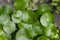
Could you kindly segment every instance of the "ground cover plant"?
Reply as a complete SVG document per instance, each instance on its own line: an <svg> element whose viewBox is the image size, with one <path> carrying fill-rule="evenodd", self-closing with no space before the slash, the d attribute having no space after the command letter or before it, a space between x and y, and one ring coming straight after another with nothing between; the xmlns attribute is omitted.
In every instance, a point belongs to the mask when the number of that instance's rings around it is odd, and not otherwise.
<svg viewBox="0 0 60 40"><path fill-rule="evenodd" d="M60 0L14 0L14 8L10 6L6 5L0 5L0 40L60 40L60 30L57 25L54 21L55 20L54 13L55 13L59 14L60 12Z"/></svg>

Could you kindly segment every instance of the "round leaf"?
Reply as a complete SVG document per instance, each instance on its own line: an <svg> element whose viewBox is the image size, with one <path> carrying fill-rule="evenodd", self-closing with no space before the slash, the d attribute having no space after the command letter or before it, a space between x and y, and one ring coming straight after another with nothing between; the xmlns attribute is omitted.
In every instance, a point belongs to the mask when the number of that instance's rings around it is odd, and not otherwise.
<svg viewBox="0 0 60 40"><path fill-rule="evenodd" d="M18 23L21 22L22 18L22 11L18 11L20 10L16 11L16 13L13 13L12 16L12 20L14 23Z"/></svg>
<svg viewBox="0 0 60 40"><path fill-rule="evenodd" d="M13 9L11 6L5 6L4 13L10 15L12 13Z"/></svg>
<svg viewBox="0 0 60 40"><path fill-rule="evenodd" d="M22 17L23 22L32 24L33 22L34 24L34 20L30 17L32 16L29 16L27 12L25 12Z"/></svg>
<svg viewBox="0 0 60 40"><path fill-rule="evenodd" d="M15 8L18 10L21 10L19 9L24 10L28 5L28 1L30 0L15 0L14 3Z"/></svg>
<svg viewBox="0 0 60 40"><path fill-rule="evenodd" d="M9 23L3 26L3 30L8 34L10 34L16 30L15 24L14 23L10 21Z"/></svg>
<svg viewBox="0 0 60 40"><path fill-rule="evenodd" d="M24 28L23 28L19 30L16 35L16 40L30 40L27 36L28 34Z"/></svg>
<svg viewBox="0 0 60 40"><path fill-rule="evenodd" d="M17 25L21 28L22 28L26 29L26 30L28 34L30 38L31 36L31 38L37 35L35 32L35 30L33 28L32 24L22 23L21 23ZM21 26L22 26L23 27L21 27Z"/></svg>
<svg viewBox="0 0 60 40"><path fill-rule="evenodd" d="M4 25L8 23L10 21L10 17L6 14L2 14L0 17L0 24L4 24Z"/></svg>
<svg viewBox="0 0 60 40"><path fill-rule="evenodd" d="M42 15L43 14L46 12L50 12L51 10L50 6L47 4L41 4L38 8L38 13Z"/></svg>
<svg viewBox="0 0 60 40"><path fill-rule="evenodd" d="M49 23L52 23L54 19L52 17L54 16L50 15L52 13L45 13L45 14L41 16L40 20L41 24L45 27L47 27L51 24Z"/></svg>
<svg viewBox="0 0 60 40"><path fill-rule="evenodd" d="M38 21L37 22L33 24L33 28L36 33L40 35L41 34L43 34L43 25L42 27Z"/></svg>
<svg viewBox="0 0 60 40"><path fill-rule="evenodd" d="M59 34L58 36L59 31L58 31L56 26L54 24L50 24L50 26L48 27L44 27L44 34L49 37L53 39L54 38L59 39Z"/></svg>

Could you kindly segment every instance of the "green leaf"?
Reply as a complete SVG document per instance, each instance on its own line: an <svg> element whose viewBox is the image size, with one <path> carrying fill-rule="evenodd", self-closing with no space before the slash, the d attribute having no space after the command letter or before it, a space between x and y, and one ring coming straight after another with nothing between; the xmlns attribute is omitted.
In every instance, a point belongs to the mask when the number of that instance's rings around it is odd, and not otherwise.
<svg viewBox="0 0 60 40"><path fill-rule="evenodd" d="M13 12L13 8L10 6L5 6L4 13L9 15Z"/></svg>
<svg viewBox="0 0 60 40"><path fill-rule="evenodd" d="M51 38L54 39L52 38L59 39L59 34L52 33Z"/></svg>
<svg viewBox="0 0 60 40"><path fill-rule="evenodd" d="M18 27L19 29L24 27L24 23L23 22L19 22L21 23L18 23Z"/></svg>
<svg viewBox="0 0 60 40"><path fill-rule="evenodd" d="M30 36L27 36L32 38L36 36L38 34L36 34L34 29L33 28L32 24L23 23L23 22L17 25L21 28L27 29L26 30L29 35Z"/></svg>
<svg viewBox="0 0 60 40"><path fill-rule="evenodd" d="M33 28L32 24L24 24L24 28L28 31L29 35L29 37L33 38L34 37L38 35L36 34L34 29Z"/></svg>
<svg viewBox="0 0 60 40"><path fill-rule="evenodd" d="M33 24L33 28L36 33L40 35L43 34L43 26L40 25L39 21L37 21L37 22Z"/></svg>
<svg viewBox="0 0 60 40"><path fill-rule="evenodd" d="M7 40L5 33L2 31L0 31L0 40Z"/></svg>
<svg viewBox="0 0 60 40"><path fill-rule="evenodd" d="M54 40L60 40L60 39L51 39Z"/></svg>
<svg viewBox="0 0 60 40"><path fill-rule="evenodd" d="M59 0L52 0L52 2L59 2Z"/></svg>
<svg viewBox="0 0 60 40"><path fill-rule="evenodd" d="M15 0L14 3L15 8L18 10L25 10L23 9L27 8L29 0Z"/></svg>
<svg viewBox="0 0 60 40"><path fill-rule="evenodd" d="M49 27L45 27L44 30L44 34L49 37L53 39L54 38L59 39L59 34L58 36L59 30L57 30L57 28L54 24L50 24L50 26Z"/></svg>
<svg viewBox="0 0 60 40"><path fill-rule="evenodd" d="M30 0L29 3L28 8L27 6L27 10L34 10L32 11L37 10L37 8L38 4L36 4L38 1L39 0ZM40 2L41 1L39 1L39 2Z"/></svg>
<svg viewBox="0 0 60 40"><path fill-rule="evenodd" d="M31 40L27 37L28 35L28 34L24 28L23 28L19 30L16 35L16 40Z"/></svg>
<svg viewBox="0 0 60 40"><path fill-rule="evenodd" d="M40 20L41 24L45 27L48 27L50 24L51 23L54 21L54 17L51 13L47 12L49 13L45 13L45 14L41 16Z"/></svg>
<svg viewBox="0 0 60 40"><path fill-rule="evenodd" d="M0 32L2 32L2 26L0 26Z"/></svg>
<svg viewBox="0 0 60 40"><path fill-rule="evenodd" d="M22 21L22 14L23 16L22 11L18 11L20 10L16 11L16 13L13 13L12 16L12 20L14 23L18 23Z"/></svg>
<svg viewBox="0 0 60 40"><path fill-rule="evenodd" d="M23 36L21 36L17 39L15 40L30 40L28 38L22 35Z"/></svg>
<svg viewBox="0 0 60 40"><path fill-rule="evenodd" d="M54 11L58 14L60 13L60 5L56 7L58 8Z"/></svg>
<svg viewBox="0 0 60 40"><path fill-rule="evenodd" d="M35 21L39 20L38 19L39 14L35 12L31 11L33 10L28 10L28 15ZM33 16L34 16L34 17L33 18Z"/></svg>
<svg viewBox="0 0 60 40"><path fill-rule="evenodd" d="M12 39L11 35L4 33L4 35L5 35L7 40L12 40Z"/></svg>
<svg viewBox="0 0 60 40"><path fill-rule="evenodd" d="M11 21L7 24L5 25L3 25L3 29L6 33L10 35L10 34L16 30L15 24Z"/></svg>
<svg viewBox="0 0 60 40"><path fill-rule="evenodd" d="M0 30L0 40L11 40L11 35L9 35L5 33L4 33L3 29L1 32Z"/></svg>
<svg viewBox="0 0 60 40"><path fill-rule="evenodd" d="M0 34L0 40L7 40L5 36L6 35Z"/></svg>
<svg viewBox="0 0 60 40"><path fill-rule="evenodd" d="M47 37L45 36L41 36L36 39L38 40L51 40Z"/></svg>
<svg viewBox="0 0 60 40"><path fill-rule="evenodd" d="M0 14L4 14L3 13L5 6L4 6L0 4Z"/></svg>
<svg viewBox="0 0 60 40"><path fill-rule="evenodd" d="M37 8L39 9L37 9L39 14L41 15L45 13L46 12L50 12L51 10L50 6L47 4L42 4Z"/></svg>
<svg viewBox="0 0 60 40"><path fill-rule="evenodd" d="M10 17L6 14L2 14L0 17L0 24L6 25L4 24L6 24L10 21Z"/></svg>
<svg viewBox="0 0 60 40"><path fill-rule="evenodd" d="M30 15L26 12L24 12L22 18L23 22L31 24L35 22L34 21L31 17L32 16L28 16Z"/></svg>

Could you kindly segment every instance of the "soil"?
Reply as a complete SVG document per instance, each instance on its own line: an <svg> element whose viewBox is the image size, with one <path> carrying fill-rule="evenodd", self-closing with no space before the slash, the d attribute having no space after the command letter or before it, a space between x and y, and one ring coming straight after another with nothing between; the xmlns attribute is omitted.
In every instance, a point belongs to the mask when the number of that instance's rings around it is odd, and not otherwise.
<svg viewBox="0 0 60 40"><path fill-rule="evenodd" d="M8 5L13 6L14 0L0 0L0 4L4 5Z"/></svg>

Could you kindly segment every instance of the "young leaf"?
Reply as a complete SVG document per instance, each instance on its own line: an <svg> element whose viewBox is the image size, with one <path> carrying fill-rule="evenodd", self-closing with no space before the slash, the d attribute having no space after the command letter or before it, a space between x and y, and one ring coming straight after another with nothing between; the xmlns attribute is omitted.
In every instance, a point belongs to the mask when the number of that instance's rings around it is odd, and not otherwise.
<svg viewBox="0 0 60 40"><path fill-rule="evenodd" d="M7 40L5 33L2 31L4 30L0 31L0 40Z"/></svg>
<svg viewBox="0 0 60 40"><path fill-rule="evenodd" d="M13 8L10 6L5 6L4 13L9 15L13 12Z"/></svg>
<svg viewBox="0 0 60 40"><path fill-rule="evenodd" d="M45 13L46 12L50 12L51 10L50 6L47 4L42 4L37 8L39 9L37 9L39 14L41 15Z"/></svg>
<svg viewBox="0 0 60 40"><path fill-rule="evenodd" d="M24 24L24 27L27 31L29 35L29 37L33 38L34 37L38 35L36 34L34 29L33 28L32 24Z"/></svg>
<svg viewBox="0 0 60 40"><path fill-rule="evenodd" d="M34 29L33 28L32 24L22 23L21 23L17 25L21 28L22 28L26 29L27 33L28 33L28 37L31 37L32 38L36 36L38 34L36 34ZM22 26L23 27L21 27L21 26Z"/></svg>
<svg viewBox="0 0 60 40"><path fill-rule="evenodd" d="M34 23L34 20L30 17L32 16L28 16L30 15L26 12L24 13L23 14L22 18L23 22L30 24Z"/></svg>
<svg viewBox="0 0 60 40"><path fill-rule="evenodd" d="M22 14L23 16L22 11L18 11L20 10L16 11L16 13L13 13L12 16L12 20L14 23L18 23L21 22L22 18Z"/></svg>
<svg viewBox="0 0 60 40"><path fill-rule="evenodd" d="M11 21L7 24L5 25L3 25L3 29L6 33L10 35L10 34L16 30L15 24Z"/></svg>
<svg viewBox="0 0 60 40"><path fill-rule="evenodd" d="M10 17L6 14L2 14L0 17L0 24L6 25L4 24L6 24L10 21Z"/></svg>
<svg viewBox="0 0 60 40"><path fill-rule="evenodd" d="M33 24L33 28L36 33L40 35L43 34L43 25L42 27L38 21L37 22Z"/></svg>
<svg viewBox="0 0 60 40"><path fill-rule="evenodd" d="M14 7L18 10L25 10L23 9L27 8L29 0L15 0L14 3Z"/></svg>
<svg viewBox="0 0 60 40"><path fill-rule="evenodd" d="M51 13L47 12L49 13L45 13L45 14L41 16L40 20L41 24L45 27L48 27L50 24L51 23L55 20L53 19L54 17Z"/></svg>
<svg viewBox="0 0 60 40"><path fill-rule="evenodd" d="M57 30L56 26L54 24L50 24L50 26L49 27L45 27L44 30L44 34L49 37L53 39L54 38L59 39L59 34L58 36L59 30Z"/></svg>
<svg viewBox="0 0 60 40"><path fill-rule="evenodd" d="M23 28L19 30L16 35L16 40L32 40L27 37L28 35L28 34L24 28Z"/></svg>

